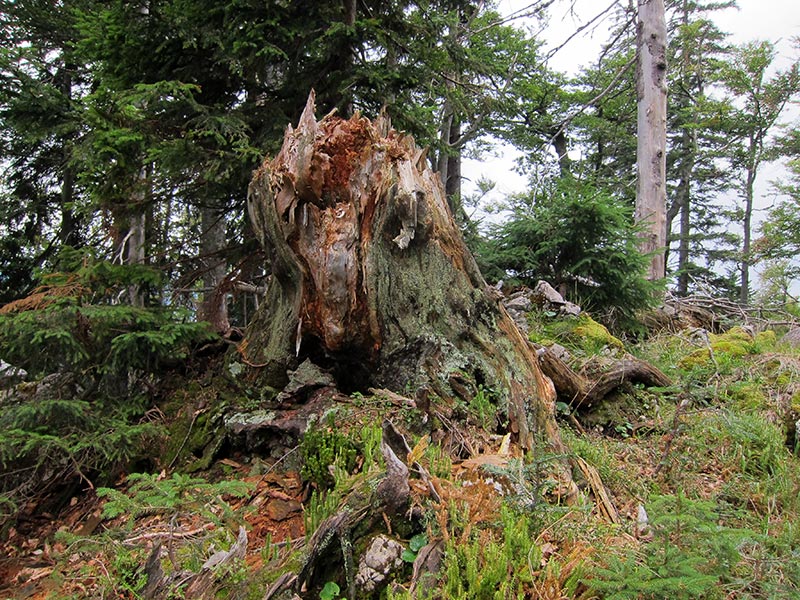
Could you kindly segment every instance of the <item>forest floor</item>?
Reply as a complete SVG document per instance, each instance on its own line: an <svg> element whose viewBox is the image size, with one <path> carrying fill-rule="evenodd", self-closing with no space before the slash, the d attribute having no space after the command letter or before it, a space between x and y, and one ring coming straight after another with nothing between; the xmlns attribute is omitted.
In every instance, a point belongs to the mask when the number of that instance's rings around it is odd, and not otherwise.
<svg viewBox="0 0 800 600"><path fill-rule="evenodd" d="M347 395L318 391L313 399L326 407L299 444L265 450L250 433L206 447L188 441L208 405L199 400L178 412L169 406L199 388L180 380L160 408L164 427L180 440L178 459L155 461L149 474L121 473L111 487L97 490L84 481L56 515L27 506L26 517L4 532L0 541L0 598L136 598L159 597L290 598L280 584L302 567L310 535L359 485L385 468L380 450L381 422L389 417L411 446L408 463L419 463L429 475L425 483L412 479L411 498L419 516L414 530L402 531L385 515L386 529L403 548L388 567L380 597L497 598L800 598L800 476L796 424L800 416L800 350L780 340L785 331L734 327L716 333L695 327L652 334L644 341L625 343L550 318L533 312L529 317L532 342L565 347L574 370L590 374L615 357L629 352L661 369L674 383L661 389L625 384L597 405L574 410L564 397L557 404L566 456L541 447L523 456L506 435L490 390L479 389L470 403L421 407L403 396L379 390ZM340 573L304 596L331 599L347 596L345 576ZM581 493L570 496L557 472L566 460ZM438 553L437 570L425 580L424 553ZM600 509L603 490L617 514ZM175 425L191 415L188 433Z"/></svg>

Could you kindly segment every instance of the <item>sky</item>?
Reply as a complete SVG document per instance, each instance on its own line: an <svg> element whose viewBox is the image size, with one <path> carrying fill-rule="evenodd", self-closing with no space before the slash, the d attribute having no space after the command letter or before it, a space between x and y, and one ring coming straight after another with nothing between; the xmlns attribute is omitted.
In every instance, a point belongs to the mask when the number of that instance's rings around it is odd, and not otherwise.
<svg viewBox="0 0 800 600"><path fill-rule="evenodd" d="M767 39L777 43L778 56L775 63L778 68L789 63L794 53L791 38L800 36L800 0L738 0L739 9L728 9L714 12L713 19L721 30L731 33L731 42L740 43L758 39ZM467 194L474 190L474 182L482 176L497 182L487 200L500 200L510 194L522 191L528 186L526 178L515 171L515 159L520 155L513 147L501 145L495 148L493 155L486 155L480 160L466 160L463 171L467 178L464 182L464 190ZM546 49L560 45L577 29L611 4L613 0L557 0L550 10L549 26L540 33L547 41ZM575 74L582 66L594 61L602 43L606 41L609 25L608 21L600 21L570 41L551 58L550 65L553 69ZM778 164L764 168L757 184L757 192L761 195L761 208L771 204L775 198L769 182L780 177L782 172ZM503 14L510 14L531 4L531 0L499 0L498 9ZM784 121L796 121L800 114L800 107L795 105Z"/></svg>

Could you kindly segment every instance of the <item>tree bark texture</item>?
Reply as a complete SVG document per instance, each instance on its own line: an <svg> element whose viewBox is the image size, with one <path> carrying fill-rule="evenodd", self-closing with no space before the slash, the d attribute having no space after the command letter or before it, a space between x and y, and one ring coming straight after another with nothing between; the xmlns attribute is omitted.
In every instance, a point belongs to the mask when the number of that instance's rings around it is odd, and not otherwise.
<svg viewBox="0 0 800 600"><path fill-rule="evenodd" d="M645 224L641 245L642 251L652 256L649 272L649 279L659 279L665 277L664 249L666 245L666 133L667 75L665 5L663 0L638 0L637 47L637 191L635 218L637 222Z"/></svg>
<svg viewBox="0 0 800 600"><path fill-rule="evenodd" d="M413 138L393 130L384 115L373 122L357 115L346 121L330 114L319 122L315 119L313 92L296 129L288 127L280 153L256 172L249 190L248 208L254 228L271 259L273 275L264 300L240 347L253 379L279 389L287 382L287 373L306 359L331 372L343 392L379 387L405 393L412 389L451 399L458 395L449 385L454 374L465 376L493 391L522 447L531 448L538 435L558 450L562 449L554 416L555 392L550 381L543 376L531 347L485 283L451 215L440 179L428 167L424 150L416 148Z"/></svg>
<svg viewBox="0 0 800 600"><path fill-rule="evenodd" d="M214 330L223 334L230 330L230 325L228 317L227 296L228 289L223 284L227 274L227 263L222 253L226 244L226 231L224 213L210 206L201 208L201 232L200 241L202 260L204 293L202 302L198 310L198 319L208 321Z"/></svg>

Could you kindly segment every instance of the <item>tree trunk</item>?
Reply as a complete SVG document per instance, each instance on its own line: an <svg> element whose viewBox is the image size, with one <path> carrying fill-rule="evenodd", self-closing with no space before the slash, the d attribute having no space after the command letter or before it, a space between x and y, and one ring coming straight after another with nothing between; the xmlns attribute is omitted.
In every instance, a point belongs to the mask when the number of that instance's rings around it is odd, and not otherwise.
<svg viewBox="0 0 800 600"><path fill-rule="evenodd" d="M224 281L227 274L226 259L219 254L225 248L226 240L225 220L222 212L211 207L202 207L201 212L201 237L200 244L203 263L203 284L204 290L202 303L198 312L198 320L208 321L214 330L224 334L230 330L227 303L227 290L221 285Z"/></svg>
<svg viewBox="0 0 800 600"><path fill-rule="evenodd" d="M552 138L552 145L557 155L559 167L559 176L562 178L568 177L571 173L571 161L568 155L568 144L567 137L561 126Z"/></svg>
<svg viewBox="0 0 800 600"><path fill-rule="evenodd" d="M758 161L756 155L756 142L751 135L748 152L749 154L747 168L745 186L745 203L743 219L743 234L741 268L741 277L739 299L740 304L747 304L749 301L750 275L750 256L753 202L754 200L754 185L758 167Z"/></svg>
<svg viewBox="0 0 800 600"><path fill-rule="evenodd" d="M681 158L679 168L679 181L676 192L679 209L678 260L678 276L676 293L681 296L687 296L689 287L689 273L692 196L692 177L694 172L697 152L697 134L695 129L689 127L687 123L682 123L681 142ZM681 87L678 105L680 110L688 111L693 102L691 94L693 90L692 78L691 50L688 43L684 40L681 47ZM685 29L689 27L689 3L685 0L682 4L682 24ZM702 92L697 90L695 85L694 92Z"/></svg>
<svg viewBox="0 0 800 600"><path fill-rule="evenodd" d="M62 182L60 197L61 223L59 234L59 241L64 246L72 246L77 248L81 245L80 220L73 209L75 178L74 170L70 163L70 149L68 140L63 140L64 146L62 150L63 161ZM59 74L59 83L61 92L69 105L72 101L72 78L71 73L75 69L74 65L66 63Z"/></svg>
<svg viewBox="0 0 800 600"><path fill-rule="evenodd" d="M641 251L652 256L648 276L652 281L665 277L664 250L666 243L666 187L665 182L666 160L666 122L667 88L666 29L664 0L638 0L637 59L637 191L635 219L645 227L641 242Z"/></svg>
<svg viewBox="0 0 800 600"><path fill-rule="evenodd" d="M616 361L594 378L590 379L574 371L550 349L545 349L539 353L543 371L553 382L560 399L575 409L585 409L600 402L611 392L626 383L641 383L649 387L665 387L672 384L671 380L657 368L630 355L626 355L621 359Z"/></svg>
<svg viewBox="0 0 800 600"><path fill-rule="evenodd" d="M315 118L313 92L296 129L288 128L280 153L258 169L249 188L248 207L255 230L271 259L272 276L264 301L250 325L240 350L254 380L279 389L287 383L287 372L307 359L330 372L344 393L376 387L406 393L410 389L448 399L459 396L449 381L467 378L491 391L521 446L531 449L536 439L547 441L555 451L563 450L554 416L555 390L543 375L531 348L484 280L465 245L446 202L442 186L411 137L391 129L388 119L382 116L373 123L357 115L347 121L330 115L318 123Z"/></svg>

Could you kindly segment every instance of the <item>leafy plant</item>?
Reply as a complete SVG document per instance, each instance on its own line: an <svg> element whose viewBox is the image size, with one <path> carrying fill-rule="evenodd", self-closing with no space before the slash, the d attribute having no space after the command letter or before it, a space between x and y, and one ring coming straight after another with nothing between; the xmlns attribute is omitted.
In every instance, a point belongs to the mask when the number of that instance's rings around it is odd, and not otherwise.
<svg viewBox="0 0 800 600"><path fill-rule="evenodd" d="M301 473L304 479L314 482L322 488L330 488L335 482L329 467L336 465L348 473L354 469L357 452L357 446L336 427L335 416L332 412L324 418L326 422L309 427L304 434L301 446L301 453L303 460L303 465Z"/></svg>
<svg viewBox="0 0 800 600"><path fill-rule="evenodd" d="M416 560L418 553L428 542L427 536L424 534L417 534L410 539L408 548L404 549L401 555L401 559L405 562L412 563Z"/></svg>
<svg viewBox="0 0 800 600"><path fill-rule="evenodd" d="M128 514L132 520L144 514L162 514L169 517L176 517L182 515L196 514L219 525L232 522L240 519L223 496L244 497L250 493L252 486L245 482L237 480L221 481L217 483L210 483L203 479L175 473L169 478L163 478L160 474L133 473L128 476L128 481L131 485L126 493L112 488L98 488L97 495L108 499L103 507L103 517L110 518Z"/></svg>
<svg viewBox="0 0 800 600"><path fill-rule="evenodd" d="M0 354L9 362L26 370L31 381L18 385L10 394L0 417L0 461L7 476L0 478L0 493L13 503L35 489L60 485L76 475L89 481L108 472L114 466L143 456L146 440L152 440L160 430L143 416L151 407L158 378L167 363L186 358L197 344L212 337L205 324L190 323L177 311L155 307L140 307L121 304L116 300L133 285L141 289L160 282L160 274L143 265L115 265L84 253L66 252L62 254L62 265L72 270L43 275L42 284L26 297L6 305L0 310Z"/></svg>

